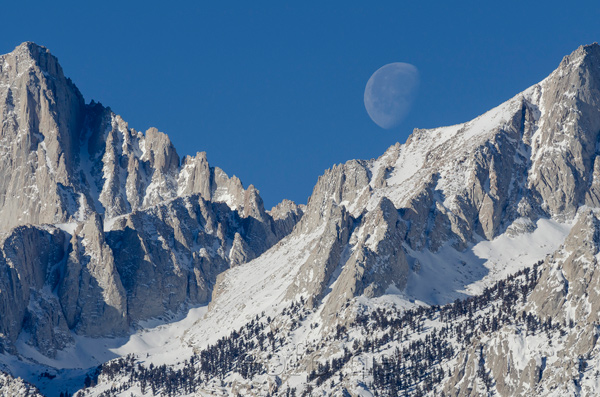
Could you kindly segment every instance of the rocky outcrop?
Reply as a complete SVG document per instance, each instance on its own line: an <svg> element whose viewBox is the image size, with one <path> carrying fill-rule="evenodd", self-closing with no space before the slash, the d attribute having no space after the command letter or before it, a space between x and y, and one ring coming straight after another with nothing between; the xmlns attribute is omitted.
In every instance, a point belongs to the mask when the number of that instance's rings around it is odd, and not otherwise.
<svg viewBox="0 0 600 397"><path fill-rule="evenodd" d="M26 382L20 378L16 378L5 372L0 371L0 397L12 397L16 396L29 397L43 397L43 396L36 387Z"/></svg>
<svg viewBox="0 0 600 397"><path fill-rule="evenodd" d="M372 196L367 207L373 206L380 196L388 196L402 213L402 218L409 224L407 241L411 248L416 250L429 249L435 251L448 241L454 241L455 248L462 249L478 235L491 239L504 232L517 218L526 217L535 220L544 212L535 205L535 193L529 190L527 178L531 152L530 143L531 136L536 129L537 107L529 101L529 93L525 93L468 123L434 130L416 130L404 145L392 146L382 157L372 162L371 169L379 174L379 179L373 181L371 186L381 186Z"/></svg>
<svg viewBox="0 0 600 397"><path fill-rule="evenodd" d="M327 288L335 271L344 264L345 256L344 256L353 226L353 220L344 208L332 202L323 214L325 227L311 250L310 254L300 269L292 285L288 288L287 297L292 299L299 295L307 296L307 302L309 306L313 307L318 305L325 294L329 292ZM295 231L301 230L303 225L302 220Z"/></svg>
<svg viewBox="0 0 600 397"><path fill-rule="evenodd" d="M291 299L298 295L306 296L308 306L316 306L328 295L321 314L328 324L333 324L340 310L350 299L363 294L369 297L381 296L389 286L404 288L407 279L408 265L403 248L403 243L406 237L407 227L391 201L384 196L373 208L366 209L356 218L348 211L366 205L372 191L369 185L371 174L364 162L352 161L327 171L319 180L308 202L305 214L291 235L298 236L316 230L322 231L310 254L296 276L294 282L288 289L286 296Z"/></svg>
<svg viewBox="0 0 600 397"><path fill-rule="evenodd" d="M124 289L119 276L112 251L106 242L103 230L102 220L97 214L93 214L86 222L79 225L71 237L65 269L57 291L63 312L70 328L81 334L96 337L123 334L128 328L127 303Z"/></svg>
<svg viewBox="0 0 600 397"><path fill-rule="evenodd" d="M225 204L208 201L196 194L173 200L117 218L110 232L105 233L102 218L94 213L68 233L51 226L21 226L12 231L0 248L1 265L7 277L0 278L0 305L3 315L0 319L0 329L5 350L14 351L14 343L23 330L30 336L26 341L50 357L73 340L72 333L94 337L123 335L143 320L177 312L189 306L208 303L218 275L231 266L239 266L263 253L268 247L267 242L256 234L264 227L260 221L251 217L245 218Z"/></svg>
<svg viewBox="0 0 600 397"><path fill-rule="evenodd" d="M456 368L445 384L444 392L453 396L464 396L479 395L487 390L482 377L488 376L493 389L501 396L526 395L586 395L595 393L595 374L586 369L588 360L592 361L596 354L598 341L599 285L597 255L599 251L600 233L600 219L596 209L582 208L577 215L576 221L562 247L547 258L543 264L537 285L528 296L526 304L517 304L517 317L535 319L538 328L545 324L546 333L535 327L506 326L494 332L483 332L472 342L470 347L458 355ZM563 329L560 333L550 329Z"/></svg>
<svg viewBox="0 0 600 397"><path fill-rule="evenodd" d="M331 279L331 291L328 299L323 308L323 318L327 319L340 313L350 299L362 295L371 298L383 295L390 285L402 291L406 285L409 267L402 245L406 234L406 226L401 220L397 210L388 198L382 198L376 207L364 216L349 240L343 266L337 276Z"/></svg>
<svg viewBox="0 0 600 397"><path fill-rule="evenodd" d="M46 353L50 354L63 347L70 339L66 322L60 310L47 310L52 308L57 309L56 299L49 290L56 287L61 278L61 266L66 260L64 248L66 244L66 237L61 231L53 228L48 229L30 226L22 226L17 228L1 243L0 250L0 288L0 306L2 314L0 318L0 331L4 350L13 351L14 344L24 325L34 339L40 342L39 347Z"/></svg>
<svg viewBox="0 0 600 397"><path fill-rule="evenodd" d="M128 314L133 319L142 319L157 316L167 312L176 312L185 303L199 304L208 303L217 275L231 266L238 266L259 255L267 248L263 239L253 238L250 230L256 230L260 222L253 218L244 218L224 204L207 201L197 194L170 201L143 211L138 211L120 218L115 223L112 231L108 233L108 240L113 250L119 273L128 297Z"/></svg>
<svg viewBox="0 0 600 397"><path fill-rule="evenodd" d="M96 217L81 225L69 240L69 235L58 229L51 227L24 226L16 228L3 243L1 249L6 277L1 279L0 301L3 308L3 315L0 319L5 349L14 351L14 343L22 331L28 331L26 341L50 357L72 341L71 331L90 336L97 336L121 334L128 329L125 294L115 267L111 251L104 240L100 219Z"/></svg>
<svg viewBox="0 0 600 397"><path fill-rule="evenodd" d="M587 202L593 202L594 191L588 194L590 186L593 182L590 177L593 172L597 154L598 135L600 131L600 71L598 67L600 63L600 46L596 43L591 45L581 47L572 54L564 58L558 69L540 84L542 89L538 105L542 114L538 126L539 132L532 138L532 154L533 160L530 182L531 188L538 193L541 199L540 205L552 215L573 216L579 206L586 201L586 195L590 196Z"/></svg>
<svg viewBox="0 0 600 397"><path fill-rule="evenodd" d="M303 214L305 209L305 205L298 205L290 200L285 199L280 203L278 204L269 211L269 215L273 218L274 223L275 235L282 236L288 235L299 221Z"/></svg>
<svg viewBox="0 0 600 397"><path fill-rule="evenodd" d="M590 322L599 322L598 314L600 310L600 275L597 255L600 251L600 215L594 210L584 208L579 213L576 221L562 248L554 254L547 261L547 267L541 275L541 280L531 296L530 310L535 309L539 316L544 319L551 318L557 321L567 322L585 318Z"/></svg>
<svg viewBox="0 0 600 397"><path fill-rule="evenodd" d="M83 191L90 202L95 202L95 211L102 213L108 219L153 206L167 200L186 195L199 194L206 200L224 202L231 208L237 210L242 214L263 220L267 219L262 203L258 191L251 185L247 191L237 177L229 178L225 172L218 168L209 166L205 152L197 153L195 157L186 156L181 160L167 135L151 127L145 134L132 130L124 120L99 104L92 103L88 107L88 111L85 134L88 149L87 153L82 151L81 173L86 181Z"/></svg>

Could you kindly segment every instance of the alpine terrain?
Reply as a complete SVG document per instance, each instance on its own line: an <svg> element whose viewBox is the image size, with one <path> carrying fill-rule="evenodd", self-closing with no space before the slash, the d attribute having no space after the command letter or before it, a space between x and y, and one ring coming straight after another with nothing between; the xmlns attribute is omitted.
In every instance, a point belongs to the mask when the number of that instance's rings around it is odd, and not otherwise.
<svg viewBox="0 0 600 397"><path fill-rule="evenodd" d="M167 136L155 129L138 133L109 108L84 98L47 49L29 42L0 57L0 391L0 396L87 396L320 395L361 396L598 395L600 387L600 45L580 46L547 78L470 122L428 130L416 129L404 144L394 144L376 160L353 160L330 168L319 178L305 206L287 200L266 211L258 190L208 163L205 152L181 158Z"/></svg>

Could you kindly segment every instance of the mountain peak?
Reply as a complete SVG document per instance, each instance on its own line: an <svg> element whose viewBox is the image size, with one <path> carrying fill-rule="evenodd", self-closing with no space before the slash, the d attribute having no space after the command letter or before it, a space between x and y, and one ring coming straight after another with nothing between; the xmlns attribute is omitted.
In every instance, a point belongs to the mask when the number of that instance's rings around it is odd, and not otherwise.
<svg viewBox="0 0 600 397"><path fill-rule="evenodd" d="M586 45L581 45L574 51L569 55L565 56L559 66L559 69L563 69L566 67L573 67L577 68L586 65L600 65L600 45L596 42Z"/></svg>
<svg viewBox="0 0 600 397"><path fill-rule="evenodd" d="M33 66L37 68L47 76L62 79L64 78L64 73L56 57L45 47L30 41L20 43L12 52L2 56L0 58L4 58L5 62L13 66L14 70L20 73Z"/></svg>
<svg viewBox="0 0 600 397"><path fill-rule="evenodd" d="M39 63L41 59L50 56L54 58L46 47L42 46L30 41L21 43L10 53L6 55L11 56L16 56L19 60L26 59L30 59Z"/></svg>
<svg viewBox="0 0 600 397"><path fill-rule="evenodd" d="M14 51L25 50L31 52L41 51L45 52L49 52L49 50L45 47L37 44L37 43L30 41L25 41L17 46Z"/></svg>
<svg viewBox="0 0 600 397"><path fill-rule="evenodd" d="M581 50L587 53L593 53L591 52L600 53L600 45L596 42L593 43L585 45L581 45L578 49L579 50Z"/></svg>

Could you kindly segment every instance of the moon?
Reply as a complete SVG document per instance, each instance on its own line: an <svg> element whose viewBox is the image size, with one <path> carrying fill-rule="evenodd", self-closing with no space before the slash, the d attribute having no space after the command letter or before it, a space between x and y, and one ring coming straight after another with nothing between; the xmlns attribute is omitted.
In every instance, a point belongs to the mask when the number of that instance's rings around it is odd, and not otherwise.
<svg viewBox="0 0 600 397"><path fill-rule="evenodd" d="M394 128L400 124L408 112L416 94L419 83L419 74L418 70L414 65L400 62L385 65L374 72L367 82L364 94L364 102L367 112L372 120L380 127L386 129Z"/></svg>

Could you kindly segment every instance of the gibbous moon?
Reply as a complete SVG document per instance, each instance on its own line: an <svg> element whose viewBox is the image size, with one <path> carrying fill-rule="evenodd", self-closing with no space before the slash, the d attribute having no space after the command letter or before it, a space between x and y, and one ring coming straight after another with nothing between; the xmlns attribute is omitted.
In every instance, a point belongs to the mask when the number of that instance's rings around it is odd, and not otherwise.
<svg viewBox="0 0 600 397"><path fill-rule="evenodd" d="M398 62L387 64L379 69L371 76L366 85L364 96L365 107L369 115L374 122L382 128L386 129L390 129L399 125L408 112L416 94L419 83L419 75L418 70L414 65Z"/></svg>

